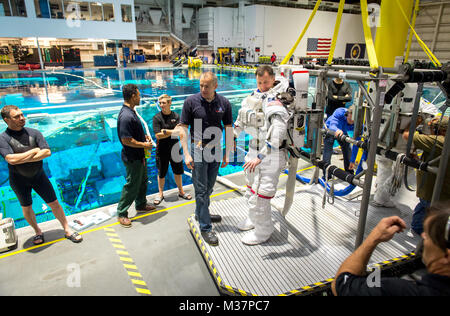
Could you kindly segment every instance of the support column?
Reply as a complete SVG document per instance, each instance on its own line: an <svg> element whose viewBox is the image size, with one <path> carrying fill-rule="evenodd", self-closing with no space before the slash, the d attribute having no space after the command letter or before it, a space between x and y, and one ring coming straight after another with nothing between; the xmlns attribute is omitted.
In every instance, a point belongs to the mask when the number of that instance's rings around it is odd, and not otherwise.
<svg viewBox="0 0 450 316"><path fill-rule="evenodd" d="M395 58L398 56L404 56L407 37L409 28L408 24L403 17L396 0L383 0L381 3L380 19L379 26L377 29L375 41L375 49L379 65L384 68L390 68L395 66ZM414 5L414 1L408 0L398 0L408 18L411 16Z"/></svg>

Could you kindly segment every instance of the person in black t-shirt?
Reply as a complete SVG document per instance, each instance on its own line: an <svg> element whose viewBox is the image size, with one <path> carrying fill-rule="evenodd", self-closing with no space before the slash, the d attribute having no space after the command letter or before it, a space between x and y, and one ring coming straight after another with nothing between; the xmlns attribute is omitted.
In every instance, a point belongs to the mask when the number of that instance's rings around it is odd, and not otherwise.
<svg viewBox="0 0 450 316"><path fill-rule="evenodd" d="M164 191L165 179L168 169L170 163L179 192L179 197L187 200L191 200L192 196L184 192L182 184L182 176L184 172L183 164L179 144L178 137L172 137L175 128L178 124L180 120L179 115L175 112L171 111L171 96L164 94L158 98L161 108L161 112L157 113L153 118L153 128L157 141L156 157L155 157L158 170L158 177L159 195L155 198L154 203L155 205L159 205L164 198L163 191Z"/></svg>
<svg viewBox="0 0 450 316"><path fill-rule="evenodd" d="M51 209L55 217L61 224L65 232L65 237L73 242L77 243L82 241L82 237L77 233L72 231L69 226L63 209L58 201L54 190L49 180L44 171L42 160L50 156L51 154L50 148L43 136L38 130L24 127L26 120L22 112L18 107L11 105L7 105L1 109L1 116L9 127L0 136L0 153L7 162L9 170L9 180L11 188L15 193L21 205L25 219L34 230L35 234L33 240L33 244L38 245L44 243L44 237L42 232L37 223L35 214L32 208L32 197L31 193L33 188Z"/></svg>
<svg viewBox="0 0 450 316"><path fill-rule="evenodd" d="M448 201L440 206L433 207L428 210L424 223L422 260L426 267L428 273L423 276L421 280L415 282L393 277L366 277L366 268L372 253L379 244L391 240L395 234L403 231L406 227L405 222L397 216L388 217L381 220L358 249L342 263L332 283L332 290L334 295L343 296L450 296L450 211Z"/></svg>
<svg viewBox="0 0 450 316"><path fill-rule="evenodd" d="M346 107L346 103L352 101L352 90L350 85L345 81L341 78L336 78L328 82L327 106L326 107L325 112L329 118L333 114L336 109L342 107ZM342 70L339 72L343 72Z"/></svg>

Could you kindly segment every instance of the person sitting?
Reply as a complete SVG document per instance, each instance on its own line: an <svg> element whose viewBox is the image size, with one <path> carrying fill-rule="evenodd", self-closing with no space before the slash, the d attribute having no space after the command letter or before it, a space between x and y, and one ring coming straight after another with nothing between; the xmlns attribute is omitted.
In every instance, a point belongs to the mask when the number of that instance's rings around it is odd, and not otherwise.
<svg viewBox="0 0 450 316"><path fill-rule="evenodd" d="M343 296L450 296L450 210L448 202L445 207L429 208L424 223L422 260L426 267L427 273L419 281L413 281L392 277L380 277L378 282L368 282L366 275L366 267L373 252L379 244L391 240L395 234L403 231L406 227L405 222L398 216L387 217L381 220L358 249L345 260L337 272L331 286L334 295Z"/></svg>

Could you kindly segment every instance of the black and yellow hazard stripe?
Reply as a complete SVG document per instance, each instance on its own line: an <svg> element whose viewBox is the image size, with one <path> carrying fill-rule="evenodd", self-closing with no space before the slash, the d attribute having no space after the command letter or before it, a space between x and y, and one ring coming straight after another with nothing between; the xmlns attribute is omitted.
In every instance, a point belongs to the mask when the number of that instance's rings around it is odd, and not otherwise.
<svg viewBox="0 0 450 316"><path fill-rule="evenodd" d="M219 274L207 250L205 243L202 238L200 233L197 229L194 224L194 215L191 215L188 219L188 223L190 227L190 230L207 264L209 269L213 276L216 283L220 290L226 294L238 296L256 296L256 295L245 291L240 289L235 288L225 284Z"/></svg>
<svg viewBox="0 0 450 316"><path fill-rule="evenodd" d="M402 264L407 262L410 261L417 259L417 255L414 252L410 252L410 253L391 259L378 263L373 265L373 267L372 271L377 268L383 270L390 268L394 265Z"/></svg>
<svg viewBox="0 0 450 316"><path fill-rule="evenodd" d="M119 236L113 228L107 227L104 230L116 252L132 283L135 288L136 292L142 295L152 295L147 285L133 260L123 244Z"/></svg>
<svg viewBox="0 0 450 316"><path fill-rule="evenodd" d="M312 293L312 292L323 291L330 289L332 281L334 280L334 278L330 278L323 281L308 285L295 290L290 291L279 295L282 296L288 296L293 295L297 296L308 295ZM412 252L407 254L391 259L383 261L379 263L374 264L372 268L369 269L368 273L372 272L375 269L386 270L398 265L403 264L418 258L414 252Z"/></svg>
<svg viewBox="0 0 450 316"><path fill-rule="evenodd" d="M302 287L298 289L292 290L285 293L278 295L281 296L293 296L291 295L297 296L308 295L312 293L313 292L320 291L318 290L323 291L330 288L333 280L333 278L330 278L323 281L318 282L308 285Z"/></svg>

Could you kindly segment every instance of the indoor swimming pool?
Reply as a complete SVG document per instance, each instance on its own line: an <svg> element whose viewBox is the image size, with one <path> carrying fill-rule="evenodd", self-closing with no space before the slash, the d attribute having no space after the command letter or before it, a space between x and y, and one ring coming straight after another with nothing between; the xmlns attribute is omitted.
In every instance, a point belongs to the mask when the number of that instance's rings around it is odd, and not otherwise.
<svg viewBox="0 0 450 316"><path fill-rule="evenodd" d="M52 155L44 161L44 168L51 181L67 215L97 208L118 202L125 179L125 169L120 157L122 147L117 136L117 116L123 101L121 91L121 85L131 83L138 85L142 95L141 105L137 110L148 124L153 138L152 125L152 118L159 111L155 103L158 96L166 93L173 97L172 109L179 114L186 96L199 92L199 78L205 69L157 68L155 69L105 69L68 71L58 70L47 72L0 72L0 105L15 105L20 107L27 118L26 126L40 130L51 147ZM217 74L219 82L217 91L228 98L233 106L233 119L236 119L241 102L256 86L254 71L207 68ZM4 217L13 217L17 227L27 226L17 199L9 185L7 163L1 158L0 163L0 210ZM54 219L53 214L40 197L33 192L33 205L38 222ZM148 163L149 184L147 194L157 193L157 173L154 148ZM234 156L234 162L218 171L220 176L242 171L243 160L241 151L241 158ZM439 102L438 89L426 88L424 95L427 99ZM170 167L166 180L166 190L176 187ZM184 174L182 184L191 184L191 179ZM315 78L310 78L310 89L314 90ZM351 82L353 92L357 91L357 82ZM6 124L1 120L0 130L5 131ZM245 149L245 140L241 139L239 146Z"/></svg>

